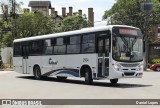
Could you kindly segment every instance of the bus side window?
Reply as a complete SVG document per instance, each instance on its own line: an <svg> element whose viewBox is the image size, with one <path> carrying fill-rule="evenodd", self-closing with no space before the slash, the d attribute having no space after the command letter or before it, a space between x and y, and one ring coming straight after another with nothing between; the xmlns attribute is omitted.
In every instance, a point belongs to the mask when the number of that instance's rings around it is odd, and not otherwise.
<svg viewBox="0 0 160 108"><path fill-rule="evenodd" d="M81 36L71 36L73 37L69 37L69 41L67 47L67 53L71 54L72 52L72 54L75 53L80 53L80 46L81 40Z"/></svg>
<svg viewBox="0 0 160 108"><path fill-rule="evenodd" d="M95 34L91 33L93 34L89 34L83 35L82 42L82 53L88 53L95 52Z"/></svg>
<svg viewBox="0 0 160 108"><path fill-rule="evenodd" d="M46 39L45 41L44 39L43 48L43 54L49 55L52 54L53 50L53 45L52 47L51 39Z"/></svg>
<svg viewBox="0 0 160 108"><path fill-rule="evenodd" d="M22 50L21 43L14 43L14 49L13 56L22 56Z"/></svg>
<svg viewBox="0 0 160 108"><path fill-rule="evenodd" d="M42 54L42 50L41 50L43 46L42 43L44 41L40 40L35 40L37 41L31 41L30 44L30 55L38 55Z"/></svg>
<svg viewBox="0 0 160 108"><path fill-rule="evenodd" d="M54 54L65 54L66 50L66 45L64 40L66 39L64 38L56 38L55 43L54 50Z"/></svg>

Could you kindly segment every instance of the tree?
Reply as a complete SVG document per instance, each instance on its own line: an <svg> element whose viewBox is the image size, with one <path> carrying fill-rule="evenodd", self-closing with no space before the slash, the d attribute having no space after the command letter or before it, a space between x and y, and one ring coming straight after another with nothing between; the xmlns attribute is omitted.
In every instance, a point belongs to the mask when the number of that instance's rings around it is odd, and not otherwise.
<svg viewBox="0 0 160 108"><path fill-rule="evenodd" d="M21 38L23 38L28 37L41 35L53 33L53 20L49 17L45 16L44 14L39 12L35 13L31 12L27 12L21 15L16 19L12 19L10 22L2 21L2 26L0 28L1 28L3 32L1 34L1 38L0 42L2 46L6 46L11 47L14 39ZM0 23L1 25L1 21L0 19Z"/></svg>
<svg viewBox="0 0 160 108"><path fill-rule="evenodd" d="M24 3L22 2L17 3L15 0L1 0L0 3L0 5L2 12L4 20L8 22L10 17L15 17L16 15L16 13L22 13L22 10L21 5Z"/></svg>
<svg viewBox="0 0 160 108"><path fill-rule="evenodd" d="M6 46L11 46L12 44L12 40L13 42L12 37L11 26L9 22L5 21L1 18L0 21L0 26L1 24L0 29L0 48Z"/></svg>
<svg viewBox="0 0 160 108"><path fill-rule="evenodd" d="M147 0L117 0L117 1L110 10L108 10L104 13L103 18L104 19L108 19L108 24L122 24L134 26L140 28L143 32L145 29L144 25L145 21L144 22L146 15L145 17L145 13L141 11L141 3L143 3ZM147 1L153 3L154 6L152 11L150 12L148 18L149 16L149 21L148 32L150 37L149 38L154 35L153 28L156 25L160 23L160 19L159 21L160 15L160 2L156 0L149 0Z"/></svg>
<svg viewBox="0 0 160 108"><path fill-rule="evenodd" d="M69 31L74 30L78 30L82 28L88 27L88 23L84 14L83 16L81 15L78 14L78 13L72 16L69 16L64 19L63 18L62 25L62 31Z"/></svg>
<svg viewBox="0 0 160 108"><path fill-rule="evenodd" d="M46 16L44 16L44 14L39 12L35 13L31 12L26 12L17 19L17 24L16 22L17 26L16 24L17 37L14 38L22 38L34 36L48 34L53 33L53 22L51 18Z"/></svg>
<svg viewBox="0 0 160 108"><path fill-rule="evenodd" d="M14 0L1 0L0 3L0 8L2 12L3 17L2 18L0 21L0 32L1 36L0 45L1 47L6 46L11 47L12 45L15 33L14 30L15 32L15 27L13 23L18 16L17 13L21 13L22 12L21 5L24 3L20 2L18 3Z"/></svg>

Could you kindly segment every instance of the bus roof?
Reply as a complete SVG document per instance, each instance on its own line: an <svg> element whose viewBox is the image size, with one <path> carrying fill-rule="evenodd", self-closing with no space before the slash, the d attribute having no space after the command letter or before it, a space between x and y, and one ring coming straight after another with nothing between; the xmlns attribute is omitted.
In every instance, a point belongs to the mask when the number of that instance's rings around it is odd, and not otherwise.
<svg viewBox="0 0 160 108"><path fill-rule="evenodd" d="M114 27L129 27L139 29L137 28L132 26L122 25L105 25L107 26L96 27L82 28L81 30L77 30L65 32L51 34L36 36L23 38L19 39L15 39L14 42L28 41L35 40L44 39L56 37L65 36L77 34L87 33L92 32L94 32L106 30L111 30L113 26Z"/></svg>

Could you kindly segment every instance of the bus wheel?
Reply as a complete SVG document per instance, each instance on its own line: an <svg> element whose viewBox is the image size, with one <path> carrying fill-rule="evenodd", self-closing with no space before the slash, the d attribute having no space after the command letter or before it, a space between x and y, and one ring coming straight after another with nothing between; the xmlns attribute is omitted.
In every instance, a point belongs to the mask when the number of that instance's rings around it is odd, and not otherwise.
<svg viewBox="0 0 160 108"><path fill-rule="evenodd" d="M86 68L85 71L85 82L87 85L91 85L93 83L92 74L90 70L91 69Z"/></svg>
<svg viewBox="0 0 160 108"><path fill-rule="evenodd" d="M67 79L67 77L61 76L57 76L58 81L59 80L63 80Z"/></svg>
<svg viewBox="0 0 160 108"><path fill-rule="evenodd" d="M111 84L117 84L118 80L119 79L110 79Z"/></svg>
<svg viewBox="0 0 160 108"><path fill-rule="evenodd" d="M39 67L37 65L34 69L34 73L35 79L40 80L41 78L41 71Z"/></svg>

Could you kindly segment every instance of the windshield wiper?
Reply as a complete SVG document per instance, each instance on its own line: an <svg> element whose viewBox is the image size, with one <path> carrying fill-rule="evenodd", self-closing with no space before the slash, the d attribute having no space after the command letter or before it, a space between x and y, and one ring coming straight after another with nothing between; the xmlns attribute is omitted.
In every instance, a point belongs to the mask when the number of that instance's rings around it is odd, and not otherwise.
<svg viewBox="0 0 160 108"><path fill-rule="evenodd" d="M128 42L124 37L120 35L120 37L124 43L124 44L127 48L128 51Z"/></svg>
<svg viewBox="0 0 160 108"><path fill-rule="evenodd" d="M132 48L133 46L136 42L137 41L137 37L136 36L132 42Z"/></svg>

